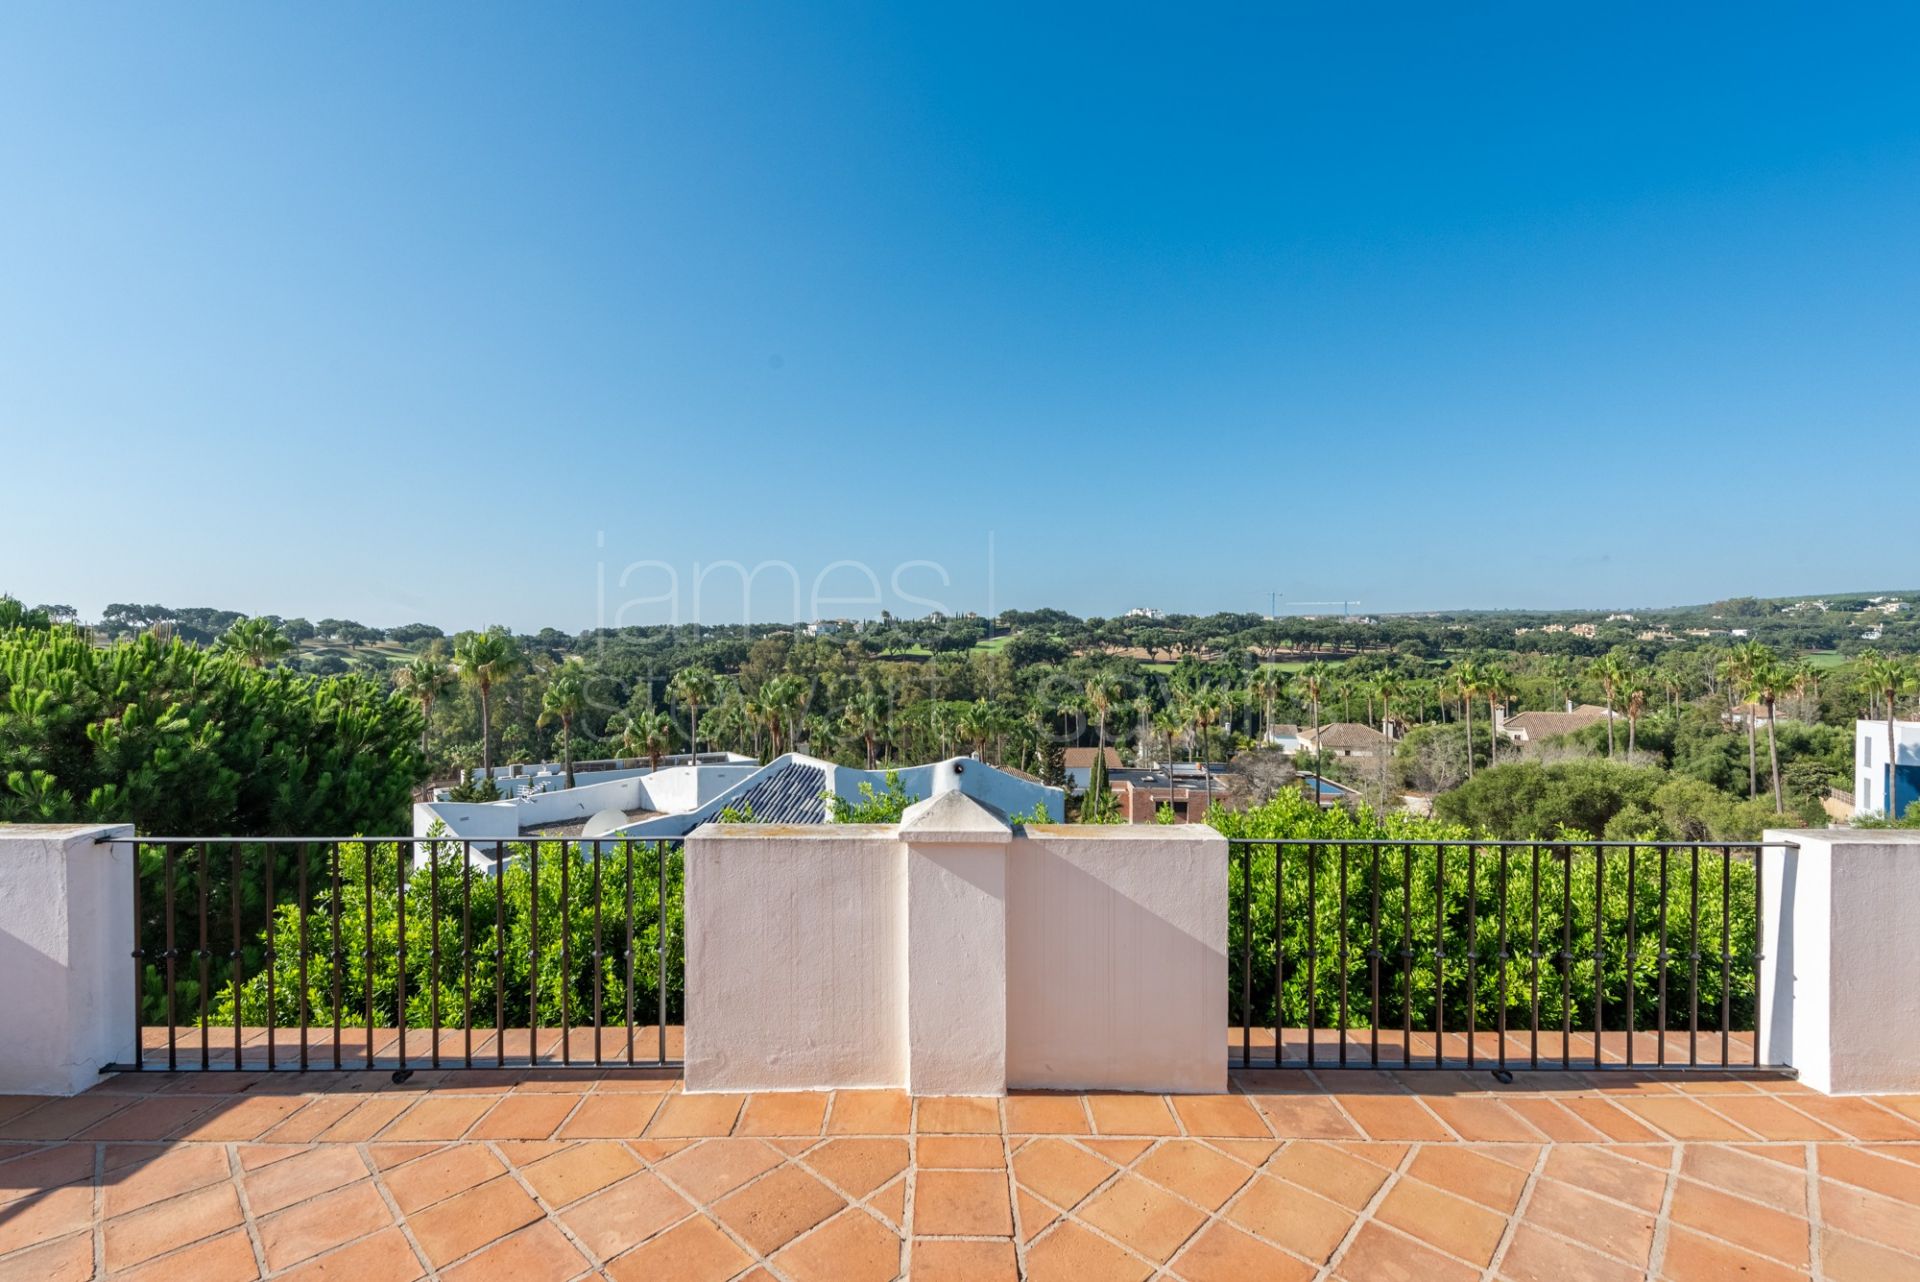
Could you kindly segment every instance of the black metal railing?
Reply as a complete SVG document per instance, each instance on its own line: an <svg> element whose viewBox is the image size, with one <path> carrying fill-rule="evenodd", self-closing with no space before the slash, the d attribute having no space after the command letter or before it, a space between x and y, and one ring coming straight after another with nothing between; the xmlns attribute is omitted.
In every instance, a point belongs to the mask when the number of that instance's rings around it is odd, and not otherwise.
<svg viewBox="0 0 1920 1282"><path fill-rule="evenodd" d="M109 1069L372 1069L630 1066L677 1065L684 982L684 855L679 841L526 837L520 839L139 837L135 841L133 897L137 1059Z"/></svg>
<svg viewBox="0 0 1920 1282"><path fill-rule="evenodd" d="M1762 1068L1761 990L1764 846L1759 843L1544 842L1245 839L1230 842L1230 1018L1238 1067L1538 1068Z"/></svg>

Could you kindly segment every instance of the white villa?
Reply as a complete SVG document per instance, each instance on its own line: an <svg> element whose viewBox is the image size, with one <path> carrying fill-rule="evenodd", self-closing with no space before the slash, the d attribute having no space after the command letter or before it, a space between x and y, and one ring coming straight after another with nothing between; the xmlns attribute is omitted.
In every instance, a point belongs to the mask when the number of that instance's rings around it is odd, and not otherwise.
<svg viewBox="0 0 1920 1282"><path fill-rule="evenodd" d="M1884 815L1890 786L1895 799L1895 817L1902 815L1920 798L1920 722L1896 720L1893 724L1895 761L1888 763L1888 722L1883 720L1856 720L1853 814L1857 816Z"/></svg>

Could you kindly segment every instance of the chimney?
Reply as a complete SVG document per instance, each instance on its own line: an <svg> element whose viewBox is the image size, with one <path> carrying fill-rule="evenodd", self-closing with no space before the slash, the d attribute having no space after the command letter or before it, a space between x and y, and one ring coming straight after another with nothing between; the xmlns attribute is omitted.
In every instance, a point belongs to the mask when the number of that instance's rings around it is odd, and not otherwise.
<svg viewBox="0 0 1920 1282"><path fill-rule="evenodd" d="M1575 705L1573 699L1569 697L1565 701L1565 711L1569 713L1573 712L1575 709Z"/></svg>

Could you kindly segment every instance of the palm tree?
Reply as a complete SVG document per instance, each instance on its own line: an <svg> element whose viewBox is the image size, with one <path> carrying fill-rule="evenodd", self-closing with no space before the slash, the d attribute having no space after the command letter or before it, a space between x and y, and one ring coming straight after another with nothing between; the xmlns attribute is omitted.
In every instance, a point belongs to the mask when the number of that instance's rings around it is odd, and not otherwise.
<svg viewBox="0 0 1920 1282"><path fill-rule="evenodd" d="M1725 667L1730 683L1730 697L1745 697L1749 701L1755 675L1765 666L1774 662L1774 655L1770 649L1758 641L1749 641L1733 648L1726 661ZM1757 798L1757 732L1750 707L1742 719L1745 723L1749 752L1750 798Z"/></svg>
<svg viewBox="0 0 1920 1282"><path fill-rule="evenodd" d="M1287 680L1286 673L1279 668L1263 667L1253 674L1249 683L1249 694L1260 702L1263 709L1265 742L1272 743L1273 715L1273 705L1284 693Z"/></svg>
<svg viewBox="0 0 1920 1282"><path fill-rule="evenodd" d="M1174 760L1175 750L1175 738L1184 727L1185 721L1181 714L1171 707L1156 712L1152 718L1152 727L1164 737L1168 764Z"/></svg>
<svg viewBox="0 0 1920 1282"><path fill-rule="evenodd" d="M1512 695L1514 683L1510 675L1501 667L1494 665L1485 669L1481 681L1481 692L1489 704L1489 729L1490 765L1498 765L1499 709L1502 703Z"/></svg>
<svg viewBox="0 0 1920 1282"><path fill-rule="evenodd" d="M1316 660L1308 664L1299 674L1298 681L1309 702L1311 711L1312 729L1316 743L1316 757L1320 726L1320 709L1322 696L1331 679L1331 669L1324 662Z"/></svg>
<svg viewBox="0 0 1920 1282"><path fill-rule="evenodd" d="M1860 654L1857 670L1860 679L1867 689L1884 698L1887 733L1886 772L1884 798L1884 812L1889 819L1900 818L1895 812L1896 750L1895 710L1899 693L1910 686L1913 680L1912 672L1900 658L1868 650Z"/></svg>
<svg viewBox="0 0 1920 1282"><path fill-rule="evenodd" d="M877 764L877 743L887 726L886 705L880 693L872 688L864 688L855 693L843 710L843 719L849 732L862 740L865 748L866 768L873 771Z"/></svg>
<svg viewBox="0 0 1920 1282"><path fill-rule="evenodd" d="M1615 749L1614 712L1616 699L1628 677L1629 666L1617 650L1608 654L1594 664L1592 671L1602 687L1607 713L1608 757L1612 759Z"/></svg>
<svg viewBox="0 0 1920 1282"><path fill-rule="evenodd" d="M1637 735L1637 722L1644 713L1649 683L1647 671L1636 666L1627 670L1624 676L1621 691L1625 705L1625 712L1629 725L1629 736L1627 760L1630 765L1635 755Z"/></svg>
<svg viewBox="0 0 1920 1282"><path fill-rule="evenodd" d="M572 722L587 706L585 687L581 676L569 665L561 668L552 678L543 694L539 724L545 724L556 719L561 722L565 786L572 789L575 782L571 737Z"/></svg>
<svg viewBox="0 0 1920 1282"><path fill-rule="evenodd" d="M1106 728L1108 714L1112 706L1124 697L1124 688L1118 679L1108 674L1101 674L1089 679L1085 685L1085 693L1088 709L1094 713L1097 726L1097 747L1103 756L1106 743Z"/></svg>
<svg viewBox="0 0 1920 1282"><path fill-rule="evenodd" d="M1381 702L1381 730L1383 734L1390 734L1389 725L1393 702L1406 693L1405 683L1399 675L1391 671L1381 673L1376 679L1375 687Z"/></svg>
<svg viewBox="0 0 1920 1282"><path fill-rule="evenodd" d="M689 730L688 739L690 752L696 765L698 754L698 718L700 706L714 703L719 685L714 674L706 668L697 665L682 669L674 674L667 687L668 698L678 702L687 708L689 717Z"/></svg>
<svg viewBox="0 0 1920 1282"><path fill-rule="evenodd" d="M1819 684L1819 670L1809 659L1802 657L1794 662L1788 669L1788 674L1799 708L1802 719L1808 721L1818 721L1817 708ZM1814 707L1810 709L1808 702L1809 689L1813 692Z"/></svg>
<svg viewBox="0 0 1920 1282"><path fill-rule="evenodd" d="M1776 702L1792 684L1791 670L1769 658L1756 666L1750 678L1748 699L1765 705L1767 714L1771 777L1776 813L1783 813L1779 757L1776 738Z"/></svg>
<svg viewBox="0 0 1920 1282"><path fill-rule="evenodd" d="M983 698L962 706L956 719L956 727L959 733L971 746L973 754L979 760L985 760L987 743L997 728L994 706ZM1098 754L1104 758L1104 744Z"/></svg>
<svg viewBox="0 0 1920 1282"><path fill-rule="evenodd" d="M1472 779L1474 772L1471 719L1472 702L1485 688L1486 678L1480 666L1471 658L1457 661L1450 674L1452 684L1462 703L1466 733L1467 759L1467 778Z"/></svg>
<svg viewBox="0 0 1920 1282"><path fill-rule="evenodd" d="M428 755L431 711L435 702L452 688L458 678L445 660L436 654L427 653L417 656L394 674L396 687L416 700L421 705L422 719L421 751L423 759Z"/></svg>
<svg viewBox="0 0 1920 1282"><path fill-rule="evenodd" d="M1670 715L1678 716L1678 701L1686 692L1688 684L1685 676L1677 668L1665 667L1658 670L1657 679L1668 701Z"/></svg>
<svg viewBox="0 0 1920 1282"><path fill-rule="evenodd" d="M522 666L523 657L512 637L504 628L495 626L484 632L466 634L457 640L454 651L454 664L461 677L477 688L481 704L483 770L490 773L492 748L490 711L492 690L495 684L513 674Z"/></svg>
<svg viewBox="0 0 1920 1282"><path fill-rule="evenodd" d="M255 668L262 668L272 661L280 658L291 650L292 643L272 620L264 618L245 618L235 621L219 639L218 648Z"/></svg>

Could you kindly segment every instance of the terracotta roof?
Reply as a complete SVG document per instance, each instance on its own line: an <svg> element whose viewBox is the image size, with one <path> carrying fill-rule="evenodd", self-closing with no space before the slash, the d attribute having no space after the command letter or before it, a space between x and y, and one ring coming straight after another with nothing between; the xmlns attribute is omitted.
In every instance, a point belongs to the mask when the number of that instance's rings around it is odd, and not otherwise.
<svg viewBox="0 0 1920 1282"><path fill-rule="evenodd" d="M1356 723L1331 723L1322 727L1316 732L1309 732L1305 738L1319 748L1348 749L1369 749L1392 743L1386 736L1369 726Z"/></svg>
<svg viewBox="0 0 1920 1282"><path fill-rule="evenodd" d="M1099 750L1095 748L1067 748L1064 753L1064 767L1070 769L1091 767ZM1105 750L1105 761L1109 770L1121 768L1123 763L1117 749L1108 746Z"/></svg>
<svg viewBox="0 0 1920 1282"><path fill-rule="evenodd" d="M1593 725L1605 723L1609 715L1604 707L1583 705L1570 712L1529 711L1507 717L1501 725L1501 732L1530 741L1535 741L1572 733Z"/></svg>

